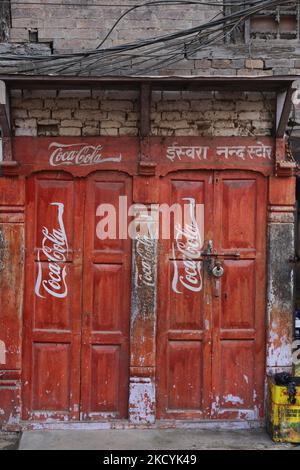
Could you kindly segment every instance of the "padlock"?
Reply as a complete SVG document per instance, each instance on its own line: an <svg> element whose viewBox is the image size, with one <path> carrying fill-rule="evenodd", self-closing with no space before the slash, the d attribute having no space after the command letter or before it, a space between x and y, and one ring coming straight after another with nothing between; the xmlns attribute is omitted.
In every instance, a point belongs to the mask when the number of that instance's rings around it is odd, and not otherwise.
<svg viewBox="0 0 300 470"><path fill-rule="evenodd" d="M224 269L220 264L216 264L213 268L212 270L212 274L216 277L221 277L224 273Z"/></svg>

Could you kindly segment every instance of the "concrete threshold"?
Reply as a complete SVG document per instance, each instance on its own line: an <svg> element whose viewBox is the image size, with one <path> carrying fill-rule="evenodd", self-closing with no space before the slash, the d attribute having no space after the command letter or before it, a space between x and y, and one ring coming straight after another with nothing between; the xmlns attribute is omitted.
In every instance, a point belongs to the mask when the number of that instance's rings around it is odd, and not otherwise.
<svg viewBox="0 0 300 470"><path fill-rule="evenodd" d="M99 421L95 422L91 421L58 421L54 420L42 421L22 421L20 424L22 431L47 430L86 430L84 431L98 430L119 429L117 430L136 429L193 429L230 430L256 429L265 427L265 421L262 419L258 420L190 420L158 420L153 424L143 424L139 423L135 424L131 423L127 420Z"/></svg>
<svg viewBox="0 0 300 470"><path fill-rule="evenodd" d="M265 430L260 428L239 430L185 429L113 429L91 430L54 430L24 431L20 440L19 450L139 450L224 450L277 450L300 450L300 445L274 443L267 434Z"/></svg>

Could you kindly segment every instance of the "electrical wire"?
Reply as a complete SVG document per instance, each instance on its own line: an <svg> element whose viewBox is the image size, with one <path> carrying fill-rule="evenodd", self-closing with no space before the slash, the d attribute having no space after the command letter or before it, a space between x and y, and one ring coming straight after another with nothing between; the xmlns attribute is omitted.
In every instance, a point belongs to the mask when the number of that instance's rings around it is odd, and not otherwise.
<svg viewBox="0 0 300 470"><path fill-rule="evenodd" d="M238 28L250 17L261 11L276 7L283 4L291 5L291 0L253 0L248 7L223 16L222 18L216 19L220 12L209 21L194 27L175 32L140 40L132 43L127 43L106 48L102 48L103 45L125 16L138 8L166 5L216 5L220 7L220 3L194 0L154 0L138 5L134 5L120 15L101 42L95 49L71 53L56 54L49 56L42 56L24 55L20 56L0 54L1 60L14 61L21 61L18 73L31 74L29 73L40 74L46 72L47 75L67 74L86 75L96 72L100 75L117 72L122 73L129 71L136 74L145 73L149 70L155 71L164 66L172 64L190 56L200 49L205 48L222 40L231 35L234 30ZM244 3L231 1L227 6L244 6Z"/></svg>

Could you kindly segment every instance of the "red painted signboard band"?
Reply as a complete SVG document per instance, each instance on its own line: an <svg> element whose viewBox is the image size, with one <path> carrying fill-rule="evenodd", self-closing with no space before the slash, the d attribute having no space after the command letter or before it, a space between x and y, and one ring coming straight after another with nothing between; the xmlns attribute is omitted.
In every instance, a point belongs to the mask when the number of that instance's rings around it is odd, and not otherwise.
<svg viewBox="0 0 300 470"><path fill-rule="evenodd" d="M275 157L274 139L266 137L259 138L241 137L216 137L212 138L194 137L148 137L147 142L147 153L141 151L141 140L136 137L99 137L81 138L59 137L45 138L17 137L13 140L13 157L19 163L18 168L8 171L23 174L29 174L35 171L46 170L61 170L69 172L74 175L84 176L96 170L110 170L114 169L136 175L138 162L142 159L156 164L156 175L163 174L180 169L234 169L240 169L258 171L266 175L272 174Z"/></svg>

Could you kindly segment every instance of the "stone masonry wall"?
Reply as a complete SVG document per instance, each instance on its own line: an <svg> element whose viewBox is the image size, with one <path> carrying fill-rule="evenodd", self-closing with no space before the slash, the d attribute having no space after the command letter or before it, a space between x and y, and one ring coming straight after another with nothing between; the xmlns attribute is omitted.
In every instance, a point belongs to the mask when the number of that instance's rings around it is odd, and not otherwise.
<svg viewBox="0 0 300 470"><path fill-rule="evenodd" d="M11 113L14 135L19 136L99 136L138 135L139 109L138 93L134 91L74 90L12 90ZM154 91L152 95L151 116L151 133L158 136L179 135L212 136L265 136L271 134L274 123L275 100L272 93L246 92L230 93L226 92L186 91Z"/></svg>
<svg viewBox="0 0 300 470"><path fill-rule="evenodd" d="M29 42L29 29L37 29L39 42L53 42L53 48L54 52L70 51L95 48L106 35L117 19L127 10L140 3L135 0L112 0L108 2L103 0L34 0L14 0L11 6L12 24L10 35L10 42ZM213 4L220 3L220 7L204 5L154 5L136 9L132 11L122 19L105 43L105 47L138 40L142 38L165 34L196 26L201 23L209 20L222 10L222 0L214 0Z"/></svg>
<svg viewBox="0 0 300 470"><path fill-rule="evenodd" d="M111 0L109 3L103 0L37 0L15 0L11 5L11 17L12 25L9 36L9 42L0 43L0 53L12 55L16 54L47 55L79 51L97 48L116 21L125 11L138 4L137 0ZM188 48L185 58L169 65L165 65L160 68L152 67L145 73L151 75L191 75L208 76L213 75L224 76L268 76L273 75L300 74L300 43L296 40L251 40L250 44L238 43L224 43L220 41L192 52ZM221 18L223 10L223 0L214 0L212 5L190 5L170 4L145 6L132 11L122 19L104 43L102 47L109 47L176 32L202 24L213 18ZM18 61L11 61L0 60L0 73L15 72L23 65ZM116 74L123 73L117 67L105 68L105 74ZM37 35L37 43L29 42L29 31L34 31ZM129 74L136 70L129 67L124 73ZM94 75L101 73L101 67ZM47 75L47 68L42 72Z"/></svg>

